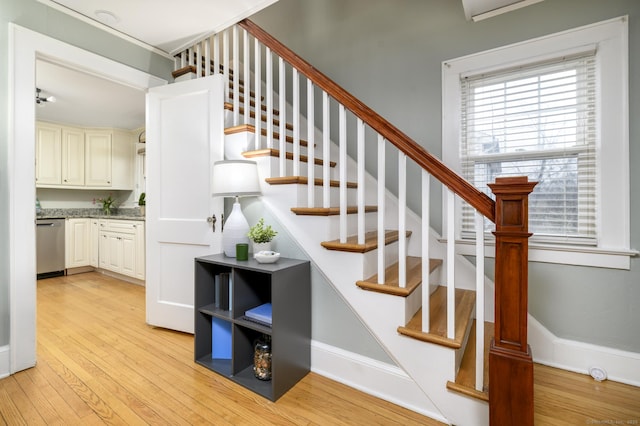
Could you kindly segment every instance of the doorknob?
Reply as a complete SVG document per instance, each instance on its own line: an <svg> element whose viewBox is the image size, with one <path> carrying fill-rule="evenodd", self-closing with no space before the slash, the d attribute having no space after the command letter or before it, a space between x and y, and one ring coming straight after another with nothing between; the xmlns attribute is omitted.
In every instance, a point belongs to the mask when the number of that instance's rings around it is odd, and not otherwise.
<svg viewBox="0 0 640 426"><path fill-rule="evenodd" d="M211 215L213 216L207 218L207 222L210 223L212 223L212 231L215 232L215 225L217 221L215 214Z"/></svg>

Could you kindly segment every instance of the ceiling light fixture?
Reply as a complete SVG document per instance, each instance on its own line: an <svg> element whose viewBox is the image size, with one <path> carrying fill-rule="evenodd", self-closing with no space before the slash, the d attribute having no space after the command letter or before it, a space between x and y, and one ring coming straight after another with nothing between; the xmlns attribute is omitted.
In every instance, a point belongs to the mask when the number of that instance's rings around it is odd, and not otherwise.
<svg viewBox="0 0 640 426"><path fill-rule="evenodd" d="M36 94L35 98L36 104L42 105L43 107L45 102L55 103L57 99L53 96L48 96L46 97L42 95L42 92L40 88L36 88Z"/></svg>
<svg viewBox="0 0 640 426"><path fill-rule="evenodd" d="M104 24L110 26L117 24L120 20L117 15L110 11L104 10L96 10L94 13L98 20Z"/></svg>

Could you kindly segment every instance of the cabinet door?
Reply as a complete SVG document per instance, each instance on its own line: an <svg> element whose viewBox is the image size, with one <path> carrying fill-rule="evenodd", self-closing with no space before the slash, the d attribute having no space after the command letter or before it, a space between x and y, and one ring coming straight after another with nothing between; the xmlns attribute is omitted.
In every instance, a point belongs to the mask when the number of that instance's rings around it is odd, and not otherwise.
<svg viewBox="0 0 640 426"><path fill-rule="evenodd" d="M132 133L114 129L113 133L112 152L112 180L111 187L114 189L129 190L134 190L135 149L136 149Z"/></svg>
<svg viewBox="0 0 640 426"><path fill-rule="evenodd" d="M136 240L135 235L126 234L122 234L118 237L119 239L119 254L122 256L120 264L121 264L121 273L130 276L135 277L136 273Z"/></svg>
<svg viewBox="0 0 640 426"><path fill-rule="evenodd" d="M100 244L99 248L100 252L99 260L100 268L120 273L122 269L121 264L121 244L117 233L107 232L100 232Z"/></svg>
<svg viewBox="0 0 640 426"><path fill-rule="evenodd" d="M90 232L89 223L89 219L82 218L84 219L68 219L66 225L66 254L66 259L65 263L67 268L71 268L87 266L90 264L89 255L89 236Z"/></svg>
<svg viewBox="0 0 640 426"><path fill-rule="evenodd" d="M99 252L100 230L100 221L97 219L91 219L90 222L89 252L90 261L90 265L96 268L100 267L99 262Z"/></svg>
<svg viewBox="0 0 640 426"><path fill-rule="evenodd" d="M135 257L136 255L135 273L135 277L141 280L145 280L145 248L146 244L145 239L145 226L144 222L140 222L136 224Z"/></svg>
<svg viewBox="0 0 640 426"><path fill-rule="evenodd" d="M47 185L57 185L61 184L61 127L50 125L43 123L38 123L36 127L36 186Z"/></svg>
<svg viewBox="0 0 640 426"><path fill-rule="evenodd" d="M112 180L112 132L108 131L87 131L85 134L85 186L110 187Z"/></svg>
<svg viewBox="0 0 640 426"><path fill-rule="evenodd" d="M63 127L62 130L62 185L75 186L83 186L85 183L85 152L84 131L79 129Z"/></svg>

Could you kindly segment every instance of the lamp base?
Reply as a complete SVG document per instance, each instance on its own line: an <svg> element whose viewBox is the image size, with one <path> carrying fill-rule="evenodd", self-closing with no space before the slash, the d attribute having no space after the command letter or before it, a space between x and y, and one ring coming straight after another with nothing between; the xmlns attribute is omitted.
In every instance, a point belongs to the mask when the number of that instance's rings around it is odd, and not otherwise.
<svg viewBox="0 0 640 426"><path fill-rule="evenodd" d="M249 225L241 210L240 204L236 199L231 212L224 225L224 230L222 236L222 244L225 255L229 257L236 257L236 244L244 243L249 244L249 239L247 235L249 231Z"/></svg>

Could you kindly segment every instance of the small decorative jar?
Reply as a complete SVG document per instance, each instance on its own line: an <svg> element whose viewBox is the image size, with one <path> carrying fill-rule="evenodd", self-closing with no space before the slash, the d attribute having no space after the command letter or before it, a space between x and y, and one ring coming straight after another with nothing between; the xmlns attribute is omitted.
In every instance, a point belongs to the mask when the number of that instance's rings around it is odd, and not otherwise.
<svg viewBox="0 0 640 426"><path fill-rule="evenodd" d="M254 374L257 379L266 381L271 380L272 374L272 358L271 341L270 336L264 335L256 341L254 348Z"/></svg>

